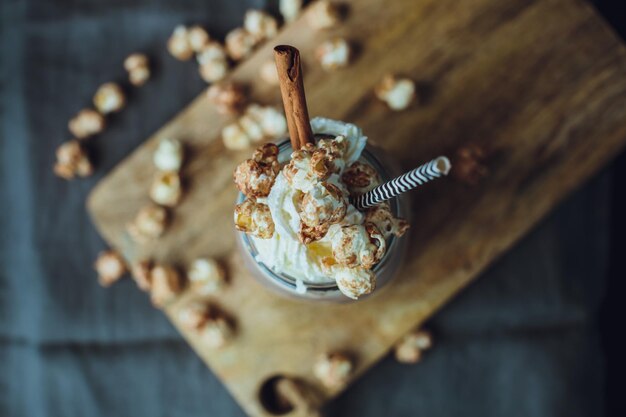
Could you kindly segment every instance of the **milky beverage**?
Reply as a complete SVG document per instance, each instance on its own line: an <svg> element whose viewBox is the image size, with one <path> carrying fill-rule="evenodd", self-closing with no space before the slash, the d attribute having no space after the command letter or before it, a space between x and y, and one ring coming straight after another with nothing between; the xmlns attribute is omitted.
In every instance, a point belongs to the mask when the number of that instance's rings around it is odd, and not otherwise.
<svg viewBox="0 0 626 417"><path fill-rule="evenodd" d="M295 291L304 295L313 288L325 287L338 289L345 296L356 299L372 292L376 286L376 278L388 251L396 251L397 240L408 228L408 222L396 217L398 210L385 203L361 213L349 202L349 198L366 192L380 184L381 180L378 170L368 164L363 154L367 141L360 128L352 124L323 118L311 119L312 133L325 138L299 152L278 154L278 148L273 145L265 145L255 152L253 159L244 162L235 170L235 182L246 198L235 209L235 223L237 228L247 234L242 234L244 248L259 267L268 271L267 275L292 279L295 283Z"/></svg>

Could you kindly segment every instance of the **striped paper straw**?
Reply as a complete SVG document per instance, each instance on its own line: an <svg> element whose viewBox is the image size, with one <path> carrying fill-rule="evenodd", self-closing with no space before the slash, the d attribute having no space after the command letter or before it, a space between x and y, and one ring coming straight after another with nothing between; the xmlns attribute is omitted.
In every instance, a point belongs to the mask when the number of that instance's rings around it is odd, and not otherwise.
<svg viewBox="0 0 626 417"><path fill-rule="evenodd" d="M378 186L364 194L353 198L350 201L357 209L362 210L375 206L400 194L406 192L432 180L448 174L451 167L450 162L446 156L441 156L385 183Z"/></svg>

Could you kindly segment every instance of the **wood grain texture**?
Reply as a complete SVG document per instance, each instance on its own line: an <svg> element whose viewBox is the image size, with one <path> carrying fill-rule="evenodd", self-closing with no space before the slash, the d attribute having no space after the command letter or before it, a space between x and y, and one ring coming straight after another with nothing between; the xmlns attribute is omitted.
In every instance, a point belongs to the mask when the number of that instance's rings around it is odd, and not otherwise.
<svg viewBox="0 0 626 417"><path fill-rule="evenodd" d="M94 222L108 242L131 260L148 257L183 265L198 256L215 256L228 262L232 285L215 301L236 319L238 335L231 347L215 353L203 348L193 334L182 333L250 415L268 416L258 401L259 386L267 377L278 374L296 376L316 386L310 371L314 356L326 350L341 350L353 354L358 362L355 378L379 359L400 336L432 314L526 232L560 200L605 164L626 143L626 52L614 35L585 3L567 0L473 0L461 2L449 0L392 1L364 0L352 2L346 23L334 30L314 34L301 17L235 69L230 78L249 84L255 102L280 104L280 91L257 80L260 64L272 58L272 46L285 42L301 50L310 114L342 119L360 125L371 141L385 148L407 169L470 142L486 145L493 151L489 164L491 175L475 189L450 181L412 193L415 222L410 236L411 254L396 282L359 304L336 305L303 303L284 299L265 291L248 276L235 252L232 210L236 192L230 176L236 164L250 155L249 151L236 153L225 150L218 135L226 122L202 94L117 167L94 189L88 203ZM125 225L148 199L148 189L154 170L150 159L159 137L178 137L189 146L189 157L183 171L187 191L168 231L157 243L142 247L134 244L125 231ZM411 77L418 82L419 104L407 111L392 113L373 96L372 89L387 71ZM358 50L352 66L328 75L312 59L316 45L333 36L346 36ZM175 310L192 294L186 294L166 311L176 325ZM328 400L338 393L319 389L320 401Z"/></svg>

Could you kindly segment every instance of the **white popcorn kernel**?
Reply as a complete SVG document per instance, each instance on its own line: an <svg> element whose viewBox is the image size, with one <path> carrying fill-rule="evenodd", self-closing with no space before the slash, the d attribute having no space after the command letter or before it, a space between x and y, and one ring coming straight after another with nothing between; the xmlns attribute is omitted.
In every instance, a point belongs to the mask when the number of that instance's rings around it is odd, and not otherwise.
<svg viewBox="0 0 626 417"><path fill-rule="evenodd" d="M129 75L129 79L130 83L136 86L140 86L144 84L150 77L149 61L145 54L137 53L133 53L126 58L124 62L124 67Z"/></svg>
<svg viewBox="0 0 626 417"><path fill-rule="evenodd" d="M187 272L187 276L189 280L192 289L202 295L214 294L223 289L226 284L226 280L224 268L216 261L210 258L199 258L192 262Z"/></svg>
<svg viewBox="0 0 626 417"><path fill-rule="evenodd" d="M321 30L330 28L338 24L341 19L339 7L335 4L327 0L319 0L313 2L309 8L306 15L308 24L315 30Z"/></svg>
<svg viewBox="0 0 626 417"><path fill-rule="evenodd" d="M415 83L411 80L407 78L397 78L392 75L386 75L375 90L376 96L387 104L393 111L400 111L409 107L415 98Z"/></svg>
<svg viewBox="0 0 626 417"><path fill-rule="evenodd" d="M177 140L168 138L161 139L153 156L153 162L156 168L162 171L179 171L182 165L183 159L183 146L181 142Z"/></svg>
<svg viewBox="0 0 626 417"><path fill-rule="evenodd" d="M187 34L188 43L191 48L194 52L199 52L209 43L211 39L207 31L202 27L198 25L194 25L188 29Z"/></svg>
<svg viewBox="0 0 626 417"><path fill-rule="evenodd" d="M240 126L236 123L229 125L225 126L222 131L222 137L224 145L227 149L236 150L240 150L245 149L251 145L250 139Z"/></svg>
<svg viewBox="0 0 626 417"><path fill-rule="evenodd" d="M264 110L263 116L261 120L261 125L264 133L272 138L277 138L281 137L285 135L287 131L287 122L285 117L283 113L273 107L266 107Z"/></svg>
<svg viewBox="0 0 626 417"><path fill-rule="evenodd" d="M225 50L222 45L216 42L209 42L201 49L197 56L197 60L199 65L199 71L201 76L206 82L210 83L218 81L224 78L228 72L230 67Z"/></svg>
<svg viewBox="0 0 626 417"><path fill-rule="evenodd" d="M126 100L124 92L118 84L112 82L108 82L99 87L94 96L93 101L96 108L101 114L106 114L119 111L125 106Z"/></svg>
<svg viewBox="0 0 626 417"><path fill-rule="evenodd" d="M234 332L230 323L223 317L214 315L208 318L202 329L201 338L203 344L207 347L213 349L218 349L223 347L232 339Z"/></svg>
<svg viewBox="0 0 626 417"><path fill-rule="evenodd" d="M227 34L225 41L226 50L228 54L234 61L238 61L250 55L257 43L257 38L245 29L241 28L236 28Z"/></svg>
<svg viewBox="0 0 626 417"><path fill-rule="evenodd" d="M244 29L254 36L257 42L259 42L273 37L277 34L278 26L275 18L267 13L259 10L248 10L245 15L244 20Z"/></svg>
<svg viewBox="0 0 626 417"><path fill-rule="evenodd" d="M79 112L69 121L68 126L69 131L78 139L83 139L99 133L105 129L105 118L98 112L91 109L84 109Z"/></svg>
<svg viewBox="0 0 626 417"><path fill-rule="evenodd" d="M168 207L174 207L179 203L182 196L182 190L181 181L178 173L173 171L163 171L156 174L150 189L150 198L156 203Z"/></svg>
<svg viewBox="0 0 626 417"><path fill-rule="evenodd" d="M205 324L209 314L209 307L207 304L198 302L190 302L181 307L177 315L180 325L185 328L192 331L199 331Z"/></svg>
<svg viewBox="0 0 626 417"><path fill-rule="evenodd" d="M316 56L323 69L329 71L345 67L349 64L351 49L349 44L345 39L339 38L335 38L335 39L327 41L320 45L316 50Z"/></svg>
<svg viewBox="0 0 626 417"><path fill-rule="evenodd" d="M261 79L265 82L270 85L274 85L274 86L279 84L279 79L277 70L275 62L272 60L268 60L263 63L259 68L259 75Z"/></svg>
<svg viewBox="0 0 626 417"><path fill-rule="evenodd" d="M179 25L175 27L175 28L167 43L167 48L171 55L177 59L183 61L189 60L193 55L194 51L189 41L188 29L183 25Z"/></svg>
<svg viewBox="0 0 626 417"><path fill-rule="evenodd" d="M410 364L419 362L423 351L432 348L432 335L427 330L415 330L404 336L394 347L394 354L397 360L402 363L406 363Z"/></svg>
<svg viewBox="0 0 626 417"><path fill-rule="evenodd" d="M325 354L318 358L313 367L313 372L316 378L328 389L340 389L346 385L353 371L354 366L350 358L343 354L339 353L333 353L329 354Z"/></svg>
<svg viewBox="0 0 626 417"><path fill-rule="evenodd" d="M151 271L151 283L150 294L153 305L157 307L162 307L174 300L177 294L181 292L183 287L183 283L179 272L173 267L169 265L155 265Z"/></svg>
<svg viewBox="0 0 626 417"><path fill-rule="evenodd" d="M77 140L72 140L62 144L56 151L56 160L53 170L56 175L67 180L75 178L76 176L83 177L90 176L93 172L93 166L86 153Z"/></svg>
<svg viewBox="0 0 626 417"><path fill-rule="evenodd" d="M127 230L132 239L139 243L144 243L158 238L163 234L167 225L167 211L165 208L151 204L140 209L135 218L131 223L127 225Z"/></svg>
<svg viewBox="0 0 626 417"><path fill-rule="evenodd" d="M100 253L94 265L94 267L98 274L98 281L103 287L107 287L116 282L126 273L127 269L123 259L119 253L113 250L109 250Z"/></svg>
<svg viewBox="0 0 626 417"><path fill-rule="evenodd" d="M300 13L302 8L302 0L279 0L279 10L285 21L286 22L290 22L296 19Z"/></svg>

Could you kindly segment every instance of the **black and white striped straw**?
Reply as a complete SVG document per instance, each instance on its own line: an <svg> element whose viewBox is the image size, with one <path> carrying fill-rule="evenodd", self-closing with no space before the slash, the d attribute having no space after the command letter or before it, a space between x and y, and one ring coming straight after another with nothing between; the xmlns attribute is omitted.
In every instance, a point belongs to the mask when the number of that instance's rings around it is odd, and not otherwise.
<svg viewBox="0 0 626 417"><path fill-rule="evenodd" d="M362 195L352 198L350 201L357 209L362 210L375 206L400 194L406 192L432 180L448 174L451 167L450 162L446 156L441 156L416 168L377 187Z"/></svg>

